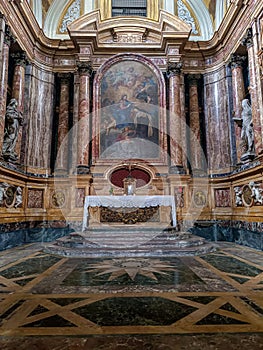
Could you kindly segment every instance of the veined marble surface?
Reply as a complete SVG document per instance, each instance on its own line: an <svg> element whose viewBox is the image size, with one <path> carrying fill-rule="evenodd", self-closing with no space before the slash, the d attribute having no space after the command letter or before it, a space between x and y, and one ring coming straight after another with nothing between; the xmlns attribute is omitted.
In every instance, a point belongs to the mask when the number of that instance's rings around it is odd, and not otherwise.
<svg viewBox="0 0 263 350"><path fill-rule="evenodd" d="M229 243L219 243L219 251L201 256L156 258L66 258L42 253L42 244L34 244L4 251L0 255L0 341L1 349L88 349L108 350L129 349L172 349L219 349L263 349L263 304L262 300L263 278L263 252Z"/></svg>

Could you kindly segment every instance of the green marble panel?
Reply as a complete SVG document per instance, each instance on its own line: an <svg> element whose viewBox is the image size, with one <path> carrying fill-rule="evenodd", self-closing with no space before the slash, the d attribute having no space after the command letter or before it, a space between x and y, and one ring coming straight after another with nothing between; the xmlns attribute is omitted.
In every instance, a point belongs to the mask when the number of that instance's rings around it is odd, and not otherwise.
<svg viewBox="0 0 263 350"><path fill-rule="evenodd" d="M173 301L158 297L126 297L118 298L116 297L98 301L80 308L73 310L74 312L91 321L101 326L128 326L126 325L135 326L148 326L169 325L188 315L197 309L196 308Z"/></svg>
<svg viewBox="0 0 263 350"><path fill-rule="evenodd" d="M57 257L48 255L43 257L38 258L38 257L29 259L19 263L18 264L6 269L0 273L2 276L9 279L14 278L25 276L33 274L38 274L42 273L49 268L62 259Z"/></svg>
<svg viewBox="0 0 263 350"><path fill-rule="evenodd" d="M173 258L169 260L165 259L161 259L162 263L173 267L169 268L164 268L159 271L154 264L154 259L148 259L152 261L152 266L145 268L138 269L136 276L132 279L126 269L121 267L116 267L116 263L117 259L112 259L115 272L118 270L119 275L114 277L112 272L107 273L107 269L102 269L105 259L97 260L89 260L79 263L77 267L64 279L61 285L68 286L121 286L125 285L129 286L142 285L148 286L161 285L165 285L176 286L182 284L204 284L201 278L196 275L191 269L178 259ZM93 266L95 262L98 266L98 269L90 270L91 263ZM148 271L152 272L152 276L148 276L144 273ZM138 257L139 263L141 261ZM110 262L110 259L106 260Z"/></svg>
<svg viewBox="0 0 263 350"><path fill-rule="evenodd" d="M75 325L61 317L57 315L53 316L46 318L40 320L23 326L24 327L76 327Z"/></svg>
<svg viewBox="0 0 263 350"><path fill-rule="evenodd" d="M201 320L196 323L198 325L225 325L242 324L248 324L248 323L228 317L220 315L213 313L210 314Z"/></svg>
<svg viewBox="0 0 263 350"><path fill-rule="evenodd" d="M224 272L229 273L243 274L245 276L249 276L254 277L263 272L263 268L262 270L255 267L239 260L232 257L222 256L218 256L211 254L212 255L202 256L202 259L218 269Z"/></svg>

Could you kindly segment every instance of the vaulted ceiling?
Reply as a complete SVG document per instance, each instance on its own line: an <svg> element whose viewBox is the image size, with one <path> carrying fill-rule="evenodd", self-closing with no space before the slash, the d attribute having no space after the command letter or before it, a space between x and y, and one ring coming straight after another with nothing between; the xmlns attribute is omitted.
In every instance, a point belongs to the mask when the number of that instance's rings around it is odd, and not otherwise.
<svg viewBox="0 0 263 350"><path fill-rule="evenodd" d="M210 39L218 28L224 16L231 1L229 0L147 0L150 7L155 1L157 5L156 8L161 8L180 17L184 21L192 26L191 40L206 40ZM39 24L43 29L46 35L51 38L68 38L67 25L82 15L99 8L102 14L105 7L111 6L111 0L28 0L37 19Z"/></svg>

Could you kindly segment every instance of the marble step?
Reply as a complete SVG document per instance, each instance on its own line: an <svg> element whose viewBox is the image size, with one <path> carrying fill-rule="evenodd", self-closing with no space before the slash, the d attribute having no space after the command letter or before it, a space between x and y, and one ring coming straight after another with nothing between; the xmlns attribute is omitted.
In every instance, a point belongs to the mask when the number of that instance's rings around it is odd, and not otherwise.
<svg viewBox="0 0 263 350"><path fill-rule="evenodd" d="M53 244L45 246L43 250L48 253L62 256L67 257L84 257L88 258L107 257L172 257L200 255L209 253L213 252L217 250L216 245L211 243L206 243L200 246L190 247L177 248L179 247L169 247L171 248L163 247L164 248L156 247L152 247L151 249L143 247L116 248L104 247L98 247L95 249L90 247L80 248L70 248Z"/></svg>
<svg viewBox="0 0 263 350"><path fill-rule="evenodd" d="M121 257L129 256L133 257L152 256L183 256L204 254L216 250L215 245L211 243L207 243L204 238L192 234L188 232L165 231L161 233L159 231L144 228L139 230L131 229L126 230L114 229L94 229L84 232L76 232L72 233L68 236L57 239L53 244L46 245L44 251L51 253L65 256L80 257L112 257L116 256Z"/></svg>
<svg viewBox="0 0 263 350"><path fill-rule="evenodd" d="M71 237L62 237L56 241L57 245L61 246L65 246L74 248L81 247L121 247L136 246L152 248L153 247L178 247L199 246L205 243L205 239L201 237L195 236L190 234L189 237L178 238L176 237L169 237L157 236L153 238L152 236L148 237L136 237L136 241L131 237L126 236L124 237L103 236L97 237L92 236L78 237L73 238Z"/></svg>

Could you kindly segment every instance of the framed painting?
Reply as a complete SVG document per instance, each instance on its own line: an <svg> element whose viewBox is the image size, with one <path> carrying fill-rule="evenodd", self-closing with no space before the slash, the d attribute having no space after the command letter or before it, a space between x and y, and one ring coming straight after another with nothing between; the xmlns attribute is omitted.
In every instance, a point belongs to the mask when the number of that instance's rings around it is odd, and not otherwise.
<svg viewBox="0 0 263 350"><path fill-rule="evenodd" d="M102 161L126 159L147 159L158 160L162 156L162 152L164 120L162 108L164 104L164 83L162 74L156 72L158 69L143 56L136 55L118 55L104 64L98 73L95 82L95 112L93 118L93 159Z"/></svg>

